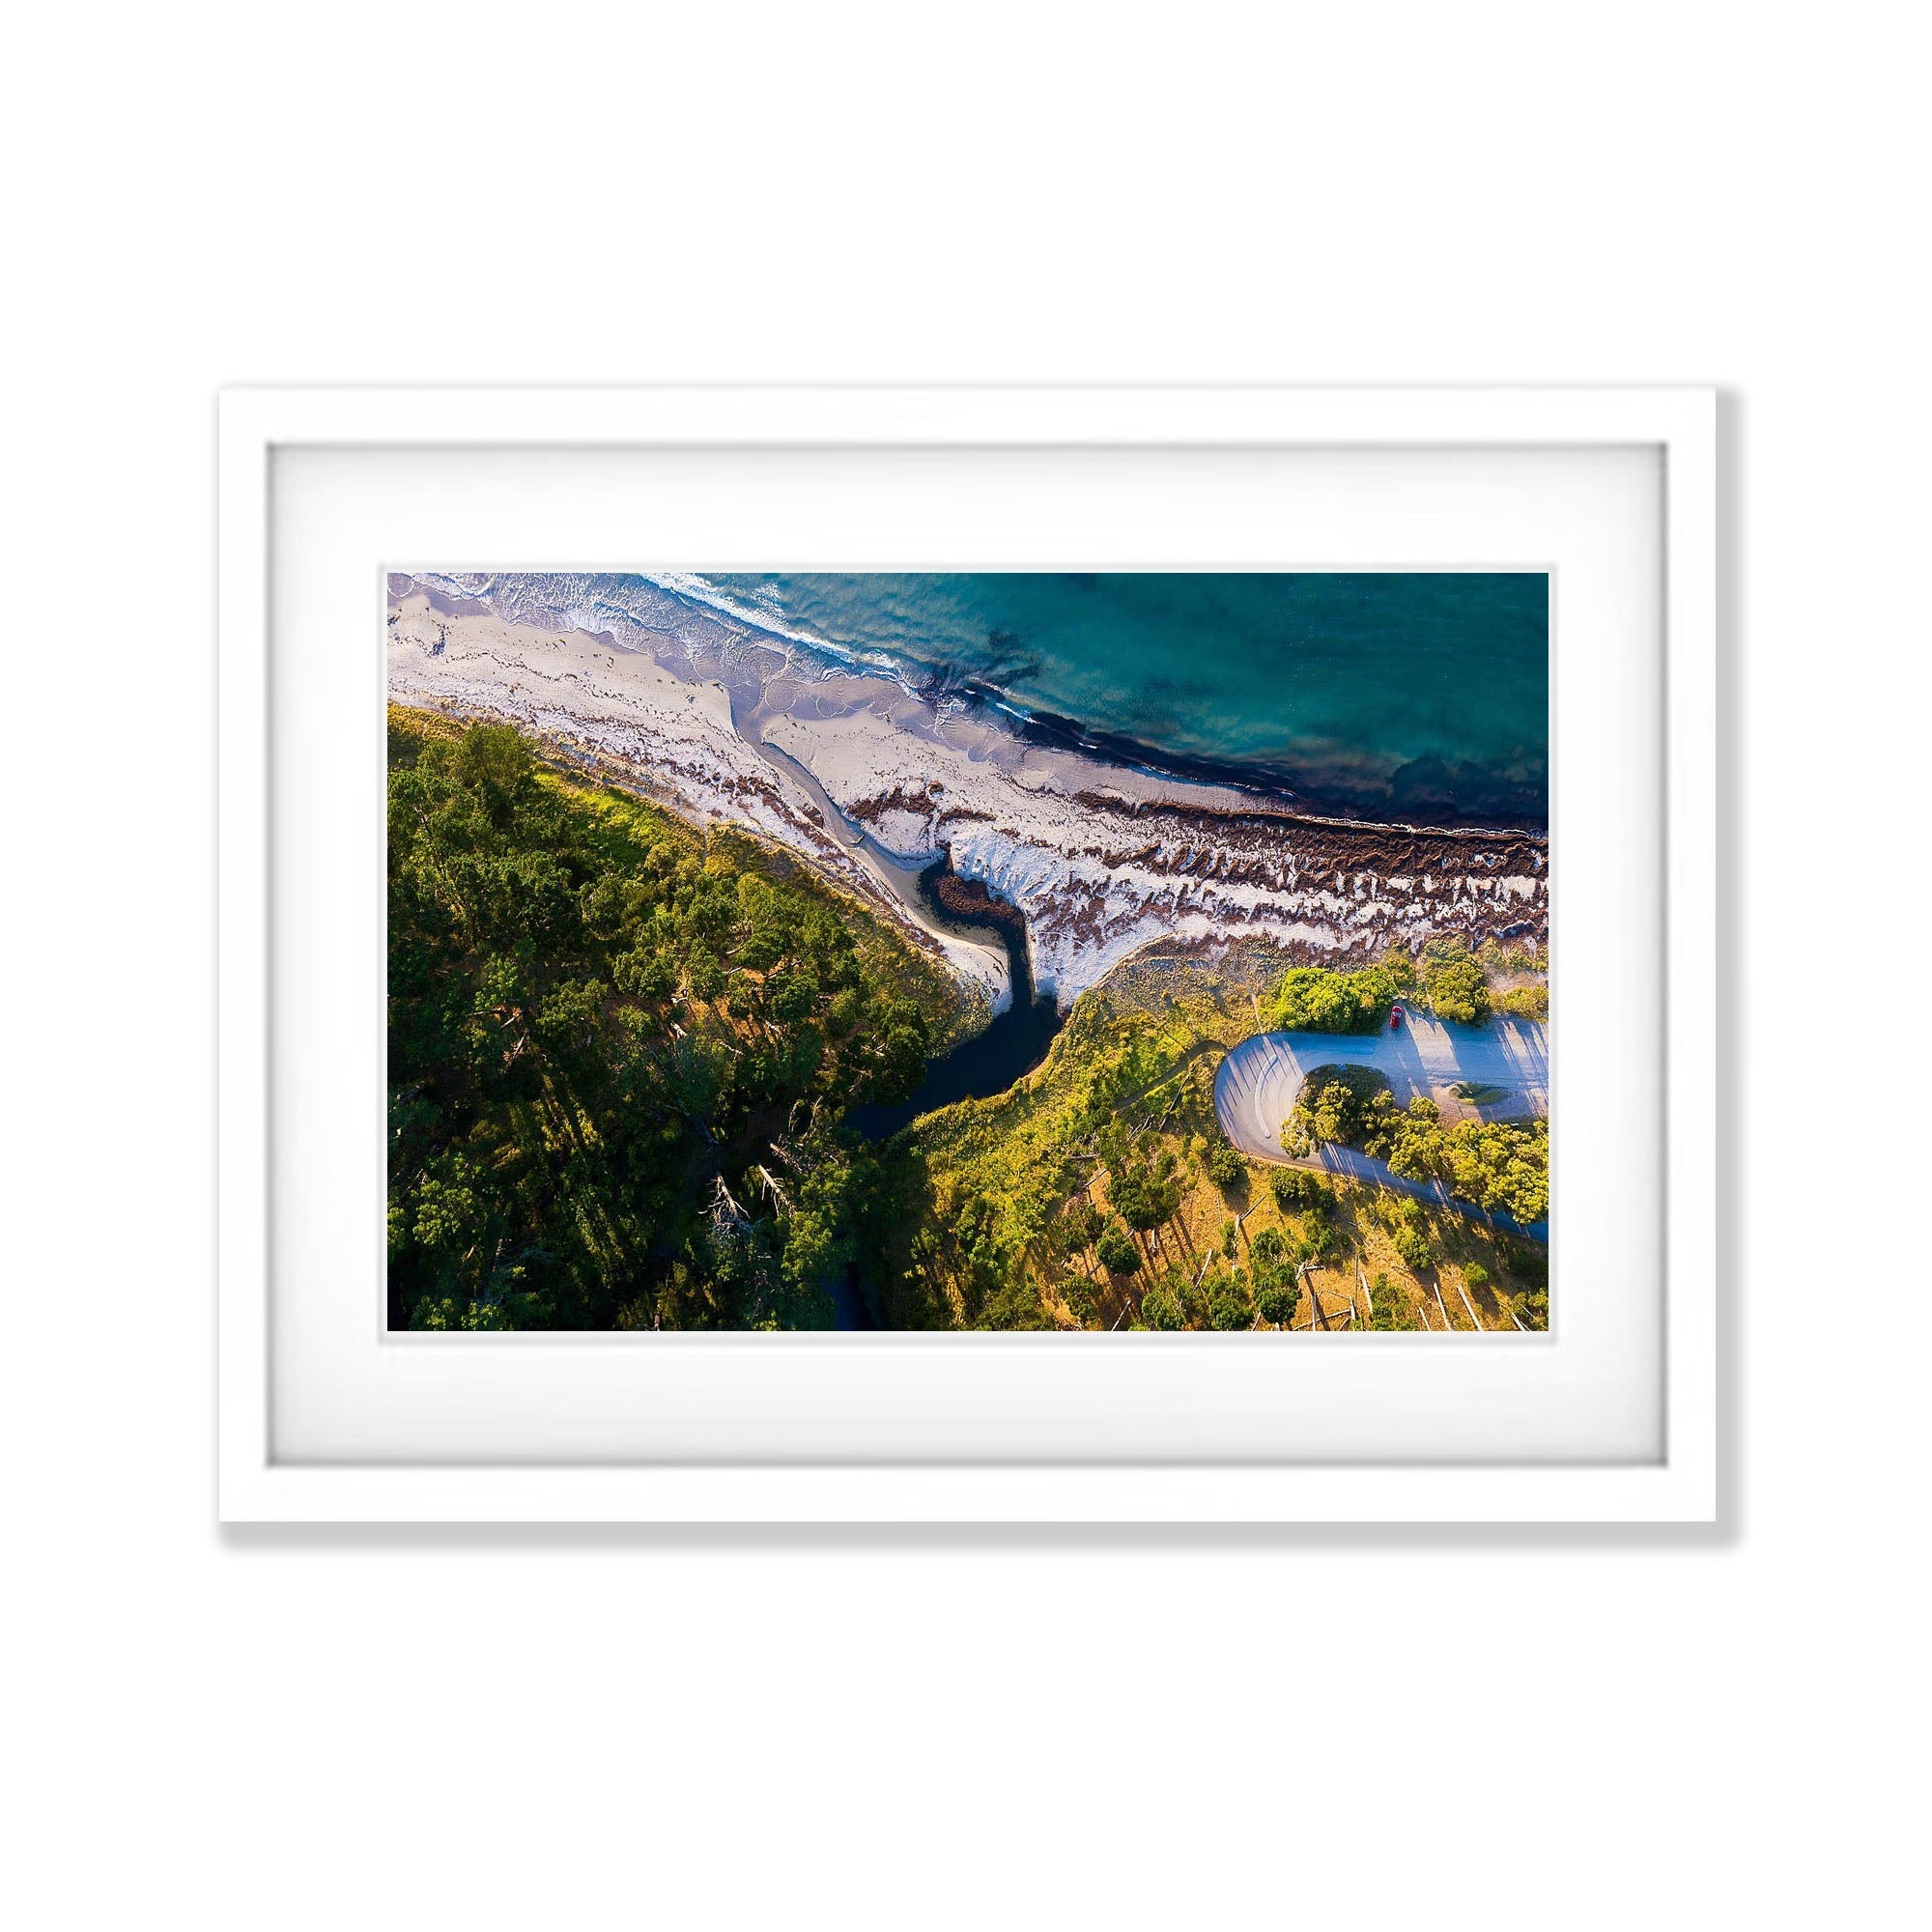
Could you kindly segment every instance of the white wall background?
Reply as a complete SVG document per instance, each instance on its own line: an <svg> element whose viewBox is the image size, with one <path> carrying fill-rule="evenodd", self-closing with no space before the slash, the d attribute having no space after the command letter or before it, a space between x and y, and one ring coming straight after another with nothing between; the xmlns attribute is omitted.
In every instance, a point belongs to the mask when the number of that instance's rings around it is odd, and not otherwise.
<svg viewBox="0 0 1932 1932"><path fill-rule="evenodd" d="M490 7L34 9L9 34L6 754L4 1541L0 1914L24 1925L752 1924L1885 1925L1922 1912L1924 1623L1925 1135L1905 1118L1920 1088L1923 867L1887 814L1918 820L1926 695L1925 50L1907 8L1719 9L1669 7L1049 10ZM1729 391L1726 1132L1733 1515L1719 1536L220 1536L212 1483L212 391L224 381L931 377L1716 381Z"/></svg>

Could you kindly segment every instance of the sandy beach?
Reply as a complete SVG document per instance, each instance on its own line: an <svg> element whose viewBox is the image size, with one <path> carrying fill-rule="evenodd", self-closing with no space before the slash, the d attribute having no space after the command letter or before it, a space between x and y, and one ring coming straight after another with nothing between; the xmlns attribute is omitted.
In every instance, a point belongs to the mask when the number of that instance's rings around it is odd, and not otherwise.
<svg viewBox="0 0 1932 1932"><path fill-rule="evenodd" d="M1548 842L1523 832L1426 830L1310 817L1255 793L1151 774L1080 753L1028 743L986 710L923 696L860 664L831 668L753 628L668 596L617 631L585 611L552 628L520 606L514 579L502 593L459 597L406 577L390 578L387 689L395 701L513 721L602 772L695 819L738 821L838 880L1003 1006L1009 995L1004 952L939 929L912 891L918 869L939 856L1026 915L1036 983L1065 1007L1144 945L1266 939L1309 960L1362 958L1397 937L1547 937Z"/></svg>

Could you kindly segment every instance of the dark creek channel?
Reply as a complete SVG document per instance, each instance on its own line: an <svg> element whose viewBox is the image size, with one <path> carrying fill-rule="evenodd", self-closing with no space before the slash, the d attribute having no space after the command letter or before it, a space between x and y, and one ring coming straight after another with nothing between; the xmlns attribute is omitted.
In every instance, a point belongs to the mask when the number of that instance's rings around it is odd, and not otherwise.
<svg viewBox="0 0 1932 1932"><path fill-rule="evenodd" d="M893 1105L867 1104L849 1109L843 1124L872 1140L885 1139L920 1115L969 1097L985 1097L1004 1093L1043 1059L1063 1021L1054 999L1037 997L1032 978L1024 917L1018 909L992 896L980 882L960 880L944 857L920 873L917 883L922 901L938 924L961 937L981 940L997 937L1007 953L1013 996L1010 1005L976 1036L928 1064L923 1080L909 1101ZM856 1266L832 1287L836 1328L870 1330L883 1326L874 1291L860 1281Z"/></svg>
<svg viewBox="0 0 1932 1932"><path fill-rule="evenodd" d="M920 1087L909 1101L894 1105L870 1104L854 1107L844 1116L844 1124L870 1139L884 1139L920 1115L969 1097L984 1097L1004 1093L1043 1059L1063 1021L1054 999L1036 997L1029 959L1024 917L1018 909L993 896L980 882L961 880L943 858L918 875L920 897L939 924L964 938L997 938L1005 947L1012 986L1012 1003L977 1035L930 1063Z"/></svg>
<svg viewBox="0 0 1932 1932"><path fill-rule="evenodd" d="M1061 1009L1053 1001L1034 996L1034 967L1026 954L1026 914L994 895L977 879L962 879L947 858L938 858L917 877L921 902L935 923L963 939L997 939L1007 950L1007 972L1012 976L1012 1004L971 1038L927 1064L918 1093L895 1107L851 1107L843 1123L869 1140L883 1140L922 1115L962 1099L980 1099L1004 1092L1043 1061L1061 1025ZM861 1280L856 1265L833 1285L833 1327L861 1330L885 1328L875 1286Z"/></svg>

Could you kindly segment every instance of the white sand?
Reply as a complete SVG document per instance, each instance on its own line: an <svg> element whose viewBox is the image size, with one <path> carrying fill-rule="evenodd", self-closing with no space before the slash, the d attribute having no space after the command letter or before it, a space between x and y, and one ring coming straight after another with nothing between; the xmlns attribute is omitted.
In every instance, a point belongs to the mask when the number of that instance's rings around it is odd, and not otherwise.
<svg viewBox="0 0 1932 1932"><path fill-rule="evenodd" d="M1379 838L1312 821L1259 814L1242 793L1129 771L1076 753L1029 746L983 716L935 710L885 679L853 672L810 677L767 649L697 651L670 667L575 631L547 631L484 613L443 615L419 590L391 603L388 689L398 700L504 717L578 750L693 818L740 821L824 869L1003 1004L1009 995L1004 955L938 931L890 861L919 862L947 849L959 875L981 880L1027 914L1037 982L1065 1005L1147 943L1260 937L1319 952L1356 952L1391 938L1516 930L1541 937L1548 924L1548 850L1526 838L1463 848L1431 834ZM1378 872L1369 861L1379 850L1415 850L1429 867ZM827 804L852 823L828 822Z"/></svg>
<svg viewBox="0 0 1932 1932"><path fill-rule="evenodd" d="M486 614L443 615L418 592L393 604L388 633L388 693L396 701L502 718L579 750L698 823L713 819L744 824L800 854L883 912L922 950L941 953L958 974L983 988L998 1009L1011 998L1003 950L967 941L939 929L884 868L851 848L800 787L748 744L733 726L730 692L724 681L684 678L640 653L612 649L580 632L547 632Z"/></svg>

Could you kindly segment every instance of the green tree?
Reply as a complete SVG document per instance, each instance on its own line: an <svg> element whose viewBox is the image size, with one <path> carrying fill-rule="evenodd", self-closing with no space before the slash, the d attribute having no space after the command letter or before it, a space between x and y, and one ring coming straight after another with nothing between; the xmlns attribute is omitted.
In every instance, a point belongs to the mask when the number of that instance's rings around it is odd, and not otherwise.
<svg viewBox="0 0 1932 1932"><path fill-rule="evenodd" d="M1547 1023L1549 1015L1549 993L1547 981L1506 988L1494 998L1494 1004L1499 1009L1512 1015L1541 1023Z"/></svg>
<svg viewBox="0 0 1932 1932"><path fill-rule="evenodd" d="M1276 988L1272 1003L1272 1024L1284 1030L1349 1035L1374 1033L1386 1025L1398 988L1386 967L1377 966L1350 972L1338 972L1317 968L1290 969Z"/></svg>
<svg viewBox="0 0 1932 1932"><path fill-rule="evenodd" d="M1102 1218L1090 1200L1083 1195L1072 1200L1052 1225L1052 1244L1063 1257L1078 1253L1092 1247L1101 1229Z"/></svg>
<svg viewBox="0 0 1932 1932"><path fill-rule="evenodd" d="M1317 1176L1300 1169L1279 1167L1270 1175L1270 1188L1277 1206L1283 1213L1309 1211L1323 1213L1331 1212L1336 1202L1332 1189Z"/></svg>
<svg viewBox="0 0 1932 1932"><path fill-rule="evenodd" d="M1388 1094L1386 1079L1371 1069L1351 1066L1330 1066L1316 1069L1304 1082L1293 1110L1280 1130L1284 1148L1293 1154L1307 1158L1330 1144L1360 1146L1378 1117L1378 1105Z"/></svg>
<svg viewBox="0 0 1932 1932"><path fill-rule="evenodd" d="M1492 1008L1488 980L1480 960L1470 951L1465 942L1459 939L1437 939L1425 946L1420 968L1422 981L1434 1011L1438 1017L1464 1024L1483 1025L1491 1019Z"/></svg>
<svg viewBox="0 0 1932 1932"><path fill-rule="evenodd" d="M1158 1331L1176 1331L1184 1327L1184 1319L1179 1303L1167 1288L1158 1285L1150 1289L1143 1297L1140 1310L1140 1321L1147 1329Z"/></svg>
<svg viewBox="0 0 1932 1932"><path fill-rule="evenodd" d="M1061 1288L1061 1298L1082 1326L1092 1326L1097 1319L1098 1307L1092 1287L1083 1276L1069 1275L1064 1279Z"/></svg>
<svg viewBox="0 0 1932 1932"><path fill-rule="evenodd" d="M1263 1319L1278 1328L1287 1328L1291 1324L1300 1298L1299 1285L1291 1278L1275 1280L1260 1290L1256 1298L1258 1309Z"/></svg>
<svg viewBox="0 0 1932 1932"><path fill-rule="evenodd" d="M1420 1324L1407 1306L1406 1299L1397 1293L1385 1273L1378 1271L1370 1282L1372 1312L1369 1325L1374 1330L1381 1332L1415 1331Z"/></svg>
<svg viewBox="0 0 1932 1932"><path fill-rule="evenodd" d="M1434 1258L1426 1236L1420 1228L1401 1222L1391 1232L1392 1241L1400 1258L1410 1270L1418 1274L1432 1265Z"/></svg>
<svg viewBox="0 0 1932 1932"><path fill-rule="evenodd" d="M1303 1259L1321 1262L1334 1262L1343 1255L1345 1244L1340 1230L1328 1219L1317 1219L1309 1226L1302 1242Z"/></svg>
<svg viewBox="0 0 1932 1932"><path fill-rule="evenodd" d="M1208 1324L1217 1331L1230 1332L1249 1328L1253 1320L1247 1300L1231 1290L1224 1290L1208 1299Z"/></svg>

